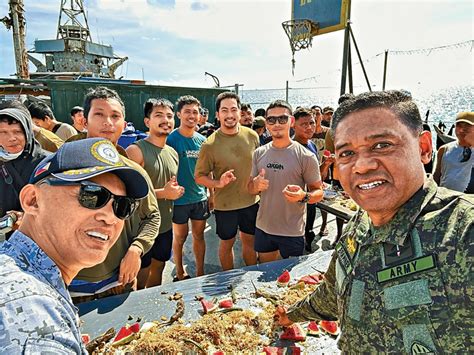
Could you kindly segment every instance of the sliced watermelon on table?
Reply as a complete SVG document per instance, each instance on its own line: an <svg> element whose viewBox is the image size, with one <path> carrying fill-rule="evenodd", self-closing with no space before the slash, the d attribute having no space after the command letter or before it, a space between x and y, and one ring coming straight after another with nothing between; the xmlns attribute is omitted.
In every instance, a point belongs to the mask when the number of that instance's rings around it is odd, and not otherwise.
<svg viewBox="0 0 474 355"><path fill-rule="evenodd" d="M140 328L140 323L136 323L130 326L127 325L121 328L117 333L112 343L113 346L122 345L126 344L129 342L134 339L135 334L139 332Z"/></svg>
<svg viewBox="0 0 474 355"><path fill-rule="evenodd" d="M209 301L202 299L200 301L203 308L204 315L205 314L210 313L214 311L218 308L218 305L210 301Z"/></svg>
<svg viewBox="0 0 474 355"><path fill-rule="evenodd" d="M321 332L319 327L317 323L314 321L312 321L308 324L307 329L307 335L312 336L316 336L320 335Z"/></svg>
<svg viewBox="0 0 474 355"><path fill-rule="evenodd" d="M338 335L340 331L340 329L337 322L335 321L326 321L324 320L319 322L319 327L325 331L326 332L332 335Z"/></svg>
<svg viewBox="0 0 474 355"><path fill-rule="evenodd" d="M304 341L306 338L306 333L298 323L295 323L290 326L286 328L282 334L280 335L280 339L283 340L288 340L297 342L298 341Z"/></svg>
<svg viewBox="0 0 474 355"><path fill-rule="evenodd" d="M286 269L277 279L277 285L281 287L286 287L288 284L291 278L290 274Z"/></svg>
<svg viewBox="0 0 474 355"><path fill-rule="evenodd" d="M219 301L219 307L222 308L231 308L235 305L234 304L231 298L226 298Z"/></svg>

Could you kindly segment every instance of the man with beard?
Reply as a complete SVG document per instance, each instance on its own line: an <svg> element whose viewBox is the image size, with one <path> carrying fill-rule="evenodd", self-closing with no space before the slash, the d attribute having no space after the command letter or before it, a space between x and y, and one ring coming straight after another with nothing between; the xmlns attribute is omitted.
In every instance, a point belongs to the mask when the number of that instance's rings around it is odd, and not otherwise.
<svg viewBox="0 0 474 355"><path fill-rule="evenodd" d="M217 117L220 122L220 128L203 143L195 173L196 182L215 191L215 210L217 234L220 239L219 252L220 263L224 271L234 268L234 261L233 246L235 242L237 232L239 228L242 245L242 257L247 266L256 264L256 254L253 248L255 227L255 220L258 208L258 196L249 194L246 187L251 168L252 154L259 145L259 136L251 129L240 125L240 99L235 93L225 92L218 95L216 102ZM208 175L212 172L212 177Z"/></svg>
<svg viewBox="0 0 474 355"><path fill-rule="evenodd" d="M257 217L255 237L255 250L258 254L260 263L277 260L280 256L284 258L303 255L305 242L305 230L306 204L315 204L323 198L322 184L316 155L290 138L290 128L294 123L291 106L283 100L276 100L268 106L266 114L266 125L272 136L272 142L257 149L253 155L252 166L252 171L248 185L248 191L253 194L261 194L260 208Z"/></svg>
<svg viewBox="0 0 474 355"><path fill-rule="evenodd" d="M191 226L193 241L193 248L196 264L196 276L204 275L205 242L204 237L204 231L207 219L210 215L206 188L197 184L194 179L194 173L200 149L205 137L195 131L200 115L201 102L193 96L186 95L177 99L177 115L180 120L180 126L171 133L166 143L175 149L179 157L179 164L177 178L178 184L184 188L184 194L174 201L173 222L173 256L176 267L176 276L172 281L178 281L190 278L185 272L183 264L183 247L188 235L188 221L191 220Z"/></svg>
<svg viewBox="0 0 474 355"><path fill-rule="evenodd" d="M174 128L174 117L173 104L165 99L151 99L147 100L144 106L144 122L149 131L149 136L130 145L126 150L129 157L145 169L150 177L154 187L161 218L159 233L152 248L142 258L141 269L138 276L138 289L162 285L162 275L166 261L170 260L173 240L172 225L173 202L184 194L184 188L177 183L176 177L178 173L178 155L175 150L166 144L167 137Z"/></svg>
<svg viewBox="0 0 474 355"><path fill-rule="evenodd" d="M252 127L254 120L254 115L252 111L251 105L246 103L242 103L241 108L241 112L240 125L245 127L252 128Z"/></svg>
<svg viewBox="0 0 474 355"><path fill-rule="evenodd" d="M422 130L422 121L417 107L410 95L402 91L366 92L342 102L335 113L332 124L336 155L336 164L339 169L341 185L361 208L349 222L338 244L323 281L313 293L287 310L280 306L276 314L281 325L287 326L296 321L311 320L339 320L341 327L338 345L342 352L379 353L469 353L472 346L473 317L472 268L474 224L474 201L473 196L438 187L432 179L426 176L423 164L430 160L432 152L432 138L430 133Z"/></svg>
<svg viewBox="0 0 474 355"><path fill-rule="evenodd" d="M141 258L152 246L159 231L160 221L160 215L157 202L152 184L145 170L135 162L127 158L125 150L116 144L124 128L125 116L125 107L117 92L106 87L97 87L92 89L86 94L84 104L85 126L87 130L87 138L103 138L110 141L121 155L125 164L139 171L148 183L149 191L146 197L140 201L137 209L126 222L119 239L111 249L104 262L93 267L81 270L68 288L75 302L84 302L111 295L130 291L136 289L136 278L140 269ZM75 135L75 139L83 139L82 134Z"/></svg>

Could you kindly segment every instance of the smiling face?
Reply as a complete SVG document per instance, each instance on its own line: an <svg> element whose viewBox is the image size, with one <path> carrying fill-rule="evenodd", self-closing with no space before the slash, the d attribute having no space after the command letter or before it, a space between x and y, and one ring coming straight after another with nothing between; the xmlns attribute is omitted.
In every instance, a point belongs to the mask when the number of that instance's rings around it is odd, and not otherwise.
<svg viewBox="0 0 474 355"><path fill-rule="evenodd" d="M155 106L152 111L149 118L147 116L144 120L145 125L150 129L150 135L158 137L164 136L168 136L174 128L174 113L169 107L165 106Z"/></svg>
<svg viewBox="0 0 474 355"><path fill-rule="evenodd" d="M87 135L88 138L104 138L110 141L115 145L116 145L124 129L125 120L122 105L116 100L111 98L109 99L92 99L90 109L85 126L88 130Z"/></svg>
<svg viewBox="0 0 474 355"><path fill-rule="evenodd" d="M425 175L423 165L429 161L431 156L431 135L427 131L417 137L393 112L385 108L370 108L351 113L341 120L336 129L335 138L336 163L340 176L340 181L344 189L362 209L366 210L375 225L380 225L389 221L403 204L423 185Z"/></svg>
<svg viewBox="0 0 474 355"><path fill-rule="evenodd" d="M8 153L13 154L19 153L24 150L26 143L26 138L22 126L19 122L14 121L13 123L9 124L8 121L0 121L0 144Z"/></svg>
<svg viewBox="0 0 474 355"><path fill-rule="evenodd" d="M241 110L240 110L236 99L232 98L225 98L220 103L219 111L217 113L217 117L221 125L221 131L226 134L235 134L238 130L238 126L241 116Z"/></svg>
<svg viewBox="0 0 474 355"><path fill-rule="evenodd" d="M83 268L90 267L100 263L105 259L110 249L117 240L125 222L115 216L112 206L112 198L104 207L97 209L90 209L80 206L78 199L79 186L50 186L46 184L42 184L36 187L38 193L37 197L36 224L41 227L37 242L54 261L58 265L62 272L68 274L76 272ZM114 174L106 173L90 179L92 181L107 188L112 193L118 195L127 195L124 183ZM52 211L57 211L56 206L61 206L60 216Z"/></svg>
<svg viewBox="0 0 474 355"><path fill-rule="evenodd" d="M200 117L200 106L196 103L191 103L193 104L188 104L184 105L181 109L177 114L177 115L181 122L180 125L189 129L195 129L199 121Z"/></svg>

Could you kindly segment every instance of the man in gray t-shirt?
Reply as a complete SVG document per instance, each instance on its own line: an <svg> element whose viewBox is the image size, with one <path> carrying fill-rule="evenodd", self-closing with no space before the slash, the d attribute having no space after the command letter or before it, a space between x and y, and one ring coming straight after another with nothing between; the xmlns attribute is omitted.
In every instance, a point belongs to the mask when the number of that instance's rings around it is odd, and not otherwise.
<svg viewBox="0 0 474 355"><path fill-rule="evenodd" d="M294 121L291 105L281 100L277 100L270 104L266 111L266 126L272 137L272 142L257 149L253 155L252 172L248 186L249 193L261 194L261 201L257 217L255 237L255 248L261 263L279 259L279 253L283 258L302 255L304 248L304 233L306 210L306 203L315 203L323 199L323 193L317 158L310 152L290 138L290 128Z"/></svg>

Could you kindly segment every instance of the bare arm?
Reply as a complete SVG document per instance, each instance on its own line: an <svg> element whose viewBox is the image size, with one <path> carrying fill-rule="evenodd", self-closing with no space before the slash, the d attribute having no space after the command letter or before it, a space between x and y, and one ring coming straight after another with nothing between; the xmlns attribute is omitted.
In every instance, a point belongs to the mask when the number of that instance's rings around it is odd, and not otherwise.
<svg viewBox="0 0 474 355"><path fill-rule="evenodd" d="M137 145L133 144L130 144L126 149L127 154L129 159L133 160L134 161L140 165L142 167L144 167L144 159L143 154L141 150Z"/></svg>
<svg viewBox="0 0 474 355"><path fill-rule="evenodd" d="M204 186L210 189L213 188L222 188L226 186L228 184L236 180L236 178L234 174L233 173L234 169L232 169L223 173L219 179L218 180L214 179L210 176L206 175L195 176L195 179L196 183Z"/></svg>
<svg viewBox="0 0 474 355"><path fill-rule="evenodd" d="M305 192L299 185L287 185L283 191L284 196L287 201L294 203L302 201L306 194L307 193L311 196L307 203L313 204L318 202L322 200L323 196L322 181L318 181L308 184L307 183L308 192Z"/></svg>
<svg viewBox="0 0 474 355"><path fill-rule="evenodd" d="M433 174L433 178L435 182L439 185L440 184L441 172L442 161L442 157L445 151L445 149L443 145L442 147L440 147L437 153L437 157L435 167Z"/></svg>

